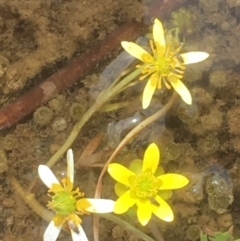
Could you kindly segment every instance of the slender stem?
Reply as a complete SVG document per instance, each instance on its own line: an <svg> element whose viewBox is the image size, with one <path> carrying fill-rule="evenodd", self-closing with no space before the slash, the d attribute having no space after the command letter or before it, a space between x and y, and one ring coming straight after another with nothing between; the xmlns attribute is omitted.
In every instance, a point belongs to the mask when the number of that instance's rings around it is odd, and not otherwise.
<svg viewBox="0 0 240 241"><path fill-rule="evenodd" d="M147 227L148 227L151 232L155 238L156 240L157 241L165 241L160 232L156 226L155 222L153 221L155 220L150 220L150 221Z"/></svg>
<svg viewBox="0 0 240 241"><path fill-rule="evenodd" d="M155 241L155 240L138 229L134 227L130 224L124 220L115 215L111 214L98 214L98 216L102 217L111 221L121 226L122 228L127 230L132 233L137 237L145 241Z"/></svg>
<svg viewBox="0 0 240 241"><path fill-rule="evenodd" d="M74 141L77 137L81 129L97 110L105 103L113 97L117 93L127 85L133 80L141 73L141 69L136 69L131 73L114 86L112 86L106 90L105 89L105 94L100 94L100 98L97 99L98 101L94 103L94 104L84 115L74 126L69 136L65 142L59 149L50 159L46 164L46 165L50 167L54 165L57 161L70 147Z"/></svg>
<svg viewBox="0 0 240 241"><path fill-rule="evenodd" d="M27 204L41 217L45 220L49 222L52 220L53 216L53 214L47 210L38 203L35 198L35 195L31 193L26 193L19 183L16 179L16 178L11 175L9 175L10 181L13 187L16 192L25 202Z"/></svg>
<svg viewBox="0 0 240 241"><path fill-rule="evenodd" d="M175 91L172 96L165 106L161 109L140 123L127 134L112 154L108 160L105 164L99 176L95 191L95 198L100 198L101 194L102 183L102 179L106 171L108 166L116 156L121 149L135 136L146 127L158 119L163 115L171 108L177 97L177 95ZM94 240L97 241L99 240L99 236L98 231L99 222L98 217L94 216L93 220L94 230Z"/></svg>
<svg viewBox="0 0 240 241"><path fill-rule="evenodd" d="M102 95L106 94L104 93L111 89L115 86L117 85L117 84L121 79L122 77L124 80L123 76L127 75L125 74L132 72L128 70L128 71L126 70L124 71L117 77L116 78L109 86L106 90L104 90L97 96L96 101L98 101L101 97L102 99Z"/></svg>
<svg viewBox="0 0 240 241"><path fill-rule="evenodd" d="M161 109L155 113L151 116L141 122L126 135L112 154L108 160L105 164L100 174L96 188L95 193L95 198L100 198L100 194L98 190L100 189L102 178L106 171L108 166L116 156L121 149L141 131L145 128L152 123L157 120L169 110L175 101L177 97L177 95L175 91L172 96L165 106Z"/></svg>

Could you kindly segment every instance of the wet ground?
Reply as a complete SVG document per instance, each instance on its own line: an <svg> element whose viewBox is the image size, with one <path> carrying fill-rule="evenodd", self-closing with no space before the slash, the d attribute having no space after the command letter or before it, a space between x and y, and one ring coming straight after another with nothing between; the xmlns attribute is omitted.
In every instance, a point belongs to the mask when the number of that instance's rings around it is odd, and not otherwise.
<svg viewBox="0 0 240 241"><path fill-rule="evenodd" d="M239 22L240 2L235 0L216 0L212 3L206 0L197 0L162 20L165 28L179 27L181 31L181 40L184 44L184 51L204 51L210 54L209 60L189 66L183 78L193 97L193 106L187 106L179 99L165 116L142 131L117 157L117 161L126 164L135 158L141 158L146 147L151 142L157 143L162 152L162 163L166 172L176 172L188 176L191 181L188 187L175 192L170 202L175 215L175 221L169 224L155 219L155 226L161 233L165 241L184 240L199 240L199 230L207 228L214 231L226 231L233 224L235 237L240 238L239 204L240 194L240 182L238 177L240 169L240 100L240 73L239 69L240 57L239 45L240 39ZM0 103L3 107L61 68L119 27L133 19L139 20L146 12L146 5L154 1L100 1L57 0L43 1L0 0ZM74 124L92 104L105 83L115 71L108 71L107 66L112 63L110 70L115 70L114 65L120 65L115 58L118 53L112 53L110 58L99 64L94 70L71 87L59 94L15 125L6 130L1 131L0 176L0 240L8 241L15 240L40 240L47 225L23 200L12 183L13 177L17 179L25 190L29 190L35 194L36 200L44 206L48 202L47 190L40 181L32 185L38 165L46 163L65 141L70 133ZM131 123L132 118L136 118L139 122L157 110L169 100L171 93L165 90L156 92L152 106L147 112L141 109L140 96L144 85L140 84L125 92L114 101L128 101L128 105L119 110L108 112L100 112L86 124L72 146L77 164L75 182L89 197L93 197L100 168L126 133L132 128ZM138 240L133 235L112 222L100 219L100 240ZM103 187L103 196L115 199L112 180L106 175ZM60 178L65 171L66 165L64 156L52 169ZM86 217L83 224L89 239L93 241L91 217ZM85 153L85 158L81 156L86 147L96 145L95 155L90 152ZM58 240L71 240L70 234L62 232ZM127 220L151 236L149 227L143 229L127 218Z"/></svg>

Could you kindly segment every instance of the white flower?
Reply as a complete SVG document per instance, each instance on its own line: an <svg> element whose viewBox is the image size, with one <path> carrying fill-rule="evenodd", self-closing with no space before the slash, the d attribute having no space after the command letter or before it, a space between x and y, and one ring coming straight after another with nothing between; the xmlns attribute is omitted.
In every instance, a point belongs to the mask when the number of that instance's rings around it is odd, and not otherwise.
<svg viewBox="0 0 240 241"><path fill-rule="evenodd" d="M80 198L84 196L84 193L80 192L78 187L74 192L73 188L74 176L74 164L73 153L71 149L67 151L67 177L62 179L61 184L47 165L39 165L38 170L39 175L44 184L49 188L48 192L52 194L51 196L52 200L48 204L49 208L55 211L55 215L53 219L49 224L44 234L43 241L55 241L57 238L61 230L63 224L66 222L70 228L73 241L89 241L81 225L82 219L78 216L91 213L106 213L113 212L115 202L112 200L104 199Z"/></svg>
<svg viewBox="0 0 240 241"><path fill-rule="evenodd" d="M142 80L149 77L146 85L143 92L142 103L143 109L146 109L150 104L153 95L156 89L162 89L162 82L164 83L167 89L174 88L176 92L180 95L184 102L190 105L192 104L192 98L190 92L181 80L183 76L185 69L185 65L196 63L200 62L208 58L209 54L205 52L191 52L179 54L181 47L175 48L171 41L166 42L163 27L161 21L155 18L153 28L153 40L150 40L150 44L152 51L152 55L140 46L132 42L122 41L121 44L124 49L131 55L143 62L143 63L136 66L137 68L141 68L143 75L139 78Z"/></svg>

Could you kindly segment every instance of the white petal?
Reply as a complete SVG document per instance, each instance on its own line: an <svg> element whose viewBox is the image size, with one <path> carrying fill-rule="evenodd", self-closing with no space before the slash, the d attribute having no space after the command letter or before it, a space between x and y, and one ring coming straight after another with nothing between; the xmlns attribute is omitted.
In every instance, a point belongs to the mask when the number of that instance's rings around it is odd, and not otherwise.
<svg viewBox="0 0 240 241"><path fill-rule="evenodd" d="M126 51L131 55L140 60L144 62L143 55L147 56L149 60L152 60L153 57L144 49L140 46L137 44L136 44L133 42L122 41L121 44L122 46L125 50Z"/></svg>
<svg viewBox="0 0 240 241"><path fill-rule="evenodd" d="M181 54L182 59L183 57L184 64L190 64L200 62L208 58L209 56L209 54L205 52L189 52L187 53Z"/></svg>
<svg viewBox="0 0 240 241"><path fill-rule="evenodd" d="M75 241L88 241L88 239L82 227L81 226L80 224L78 227L77 226L79 232L76 232L71 229L72 240Z"/></svg>
<svg viewBox="0 0 240 241"><path fill-rule="evenodd" d="M152 99L153 94L157 87L159 76L157 73L153 73L150 77L149 80L148 80L143 92L142 101L142 105L143 109L149 108L147 107L149 106Z"/></svg>
<svg viewBox="0 0 240 241"><path fill-rule="evenodd" d="M62 226L63 225L57 226L59 227L55 226L54 221L51 221L48 226L46 230L45 231L43 238L44 241L53 241L57 240L57 238L61 230Z"/></svg>
<svg viewBox="0 0 240 241"><path fill-rule="evenodd" d="M69 178L72 184L74 181L74 160L73 153L72 149L69 149L67 153L67 175Z"/></svg>
<svg viewBox="0 0 240 241"><path fill-rule="evenodd" d="M39 165L38 170L38 172L39 176L45 185L49 188L51 188L53 183L58 184L60 184L58 180L53 173L49 167L45 165Z"/></svg>
<svg viewBox="0 0 240 241"><path fill-rule="evenodd" d="M88 208L87 207L87 211L94 213L108 213L113 212L115 203L115 201L108 199L97 199L87 198L87 200L92 206Z"/></svg>
<svg viewBox="0 0 240 241"><path fill-rule="evenodd" d="M190 105L192 104L192 98L190 93L186 86L178 79L176 77L172 77L172 81L170 81L171 84L177 93L180 95L184 102Z"/></svg>
<svg viewBox="0 0 240 241"><path fill-rule="evenodd" d="M154 20L153 31L153 36L154 42L157 42L159 46L157 47L160 47L160 51L161 49L164 54L166 46L165 40L164 31L164 29L163 31L162 23L157 19Z"/></svg>

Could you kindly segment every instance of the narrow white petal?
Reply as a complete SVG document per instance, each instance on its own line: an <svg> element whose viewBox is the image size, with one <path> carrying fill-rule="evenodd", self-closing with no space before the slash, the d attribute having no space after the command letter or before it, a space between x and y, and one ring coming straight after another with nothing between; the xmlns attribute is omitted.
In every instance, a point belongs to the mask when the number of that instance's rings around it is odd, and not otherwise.
<svg viewBox="0 0 240 241"><path fill-rule="evenodd" d="M87 211L94 213L108 213L113 212L115 203L115 201L108 199L97 199L87 198L87 200L92 206L88 208L87 207Z"/></svg>
<svg viewBox="0 0 240 241"><path fill-rule="evenodd" d="M51 221L48 226L46 230L45 231L43 238L44 241L53 241L57 240L57 238L61 230L62 226L63 225L58 226L58 227L54 225L54 221Z"/></svg>
<svg viewBox="0 0 240 241"><path fill-rule="evenodd" d="M53 183L58 184L60 184L58 180L53 173L49 167L45 165L39 165L38 170L38 172L39 176L45 185L49 188L51 188Z"/></svg>
<svg viewBox="0 0 240 241"><path fill-rule="evenodd" d="M88 241L88 239L82 227L81 226L80 224L77 228L78 228L78 232L75 231L71 229L72 240L75 241Z"/></svg>
<svg viewBox="0 0 240 241"><path fill-rule="evenodd" d="M189 53L185 53L181 54L182 59L183 57L184 64L190 64L200 62L208 58L209 56L209 54L205 52L187 52Z"/></svg>
<svg viewBox="0 0 240 241"><path fill-rule="evenodd" d="M157 19L154 20L153 31L153 38L155 43L159 43L158 44L160 48L163 52L164 54L166 46L164 32L162 25L162 23Z"/></svg>
<svg viewBox="0 0 240 241"><path fill-rule="evenodd" d="M190 105L192 104L192 98L190 93L186 86L178 79L174 77L171 79L174 81L170 81L171 84L175 90L181 97L184 102Z"/></svg>
<svg viewBox="0 0 240 241"><path fill-rule="evenodd" d="M67 175L69 178L72 184L74 181L74 160L73 153L72 149L69 149L67 153Z"/></svg>
<svg viewBox="0 0 240 241"><path fill-rule="evenodd" d="M142 105L143 109L149 108L147 107L149 106L152 99L153 94L157 87L158 83L159 75L157 73L153 73L150 77L149 80L148 80L143 92L142 101Z"/></svg>
<svg viewBox="0 0 240 241"><path fill-rule="evenodd" d="M140 46L138 45L133 42L122 41L121 44L125 51L126 51L131 55L140 60L144 62L143 56L147 56L148 58L148 59L152 60L152 56L144 49Z"/></svg>

